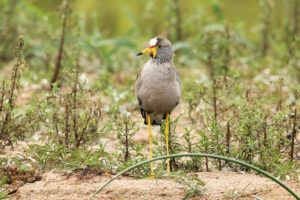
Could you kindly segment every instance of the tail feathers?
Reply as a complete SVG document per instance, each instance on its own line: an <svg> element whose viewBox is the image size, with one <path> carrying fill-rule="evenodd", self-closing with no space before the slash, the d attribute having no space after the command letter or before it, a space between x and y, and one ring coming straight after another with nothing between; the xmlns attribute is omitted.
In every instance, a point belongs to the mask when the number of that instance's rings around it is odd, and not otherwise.
<svg viewBox="0 0 300 200"><path fill-rule="evenodd" d="M150 114L151 125L160 125L162 124L162 120L165 119L165 115L167 114L162 115L164 114L159 114L153 115L155 114ZM142 108L141 110L141 114L144 119L144 124L146 125L148 124L148 120L146 110L145 112Z"/></svg>

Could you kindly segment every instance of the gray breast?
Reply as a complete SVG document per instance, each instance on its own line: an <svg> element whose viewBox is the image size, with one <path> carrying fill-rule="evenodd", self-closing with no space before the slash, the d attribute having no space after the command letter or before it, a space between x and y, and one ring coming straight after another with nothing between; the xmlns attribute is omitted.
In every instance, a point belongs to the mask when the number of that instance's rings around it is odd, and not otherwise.
<svg viewBox="0 0 300 200"><path fill-rule="evenodd" d="M153 64L150 60L144 67L141 73L140 80L142 83L136 92L136 94L141 106L145 111L150 112L156 114L163 114L172 111L176 106L179 102L181 93L180 83L178 80L176 70L172 63L159 64Z"/></svg>

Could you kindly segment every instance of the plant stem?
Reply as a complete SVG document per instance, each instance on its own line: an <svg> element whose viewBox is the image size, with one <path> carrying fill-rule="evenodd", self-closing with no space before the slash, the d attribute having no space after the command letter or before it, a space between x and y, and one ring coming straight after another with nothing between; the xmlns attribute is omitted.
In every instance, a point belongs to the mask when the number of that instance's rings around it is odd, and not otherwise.
<svg viewBox="0 0 300 200"><path fill-rule="evenodd" d="M61 33L60 44L58 52L56 65L55 70L50 83L51 85L50 84L51 91L53 88L53 84L57 81L59 73L61 67L61 63L63 54L64 47L65 35L67 23L67 20L69 16L69 0L65 0L64 3L65 4L63 18L62 31Z"/></svg>
<svg viewBox="0 0 300 200"><path fill-rule="evenodd" d="M230 131L230 124L228 120L227 125L226 140L227 144L225 145L227 146L226 153L230 153L230 136L231 138Z"/></svg>
<svg viewBox="0 0 300 200"><path fill-rule="evenodd" d="M292 162L294 158L294 149L295 143L296 129L297 113L297 109L295 108L294 112L294 116L293 127L291 135L291 145L290 158Z"/></svg>
<svg viewBox="0 0 300 200"><path fill-rule="evenodd" d="M179 41L182 39L182 31L181 16L180 8L179 4L179 0L173 0L175 14L176 16L176 40Z"/></svg>
<svg viewBox="0 0 300 200"><path fill-rule="evenodd" d="M293 27L293 31L295 37L298 34L299 30L299 23L300 19L299 21L300 15L299 0L294 0L293 9L294 7L293 16L293 20L294 18L293 23L294 21Z"/></svg>

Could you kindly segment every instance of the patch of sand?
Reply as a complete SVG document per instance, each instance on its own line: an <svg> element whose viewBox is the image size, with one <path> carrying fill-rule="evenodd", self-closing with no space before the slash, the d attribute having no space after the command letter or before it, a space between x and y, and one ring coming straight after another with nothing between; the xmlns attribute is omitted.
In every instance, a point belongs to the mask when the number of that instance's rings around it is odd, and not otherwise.
<svg viewBox="0 0 300 200"><path fill-rule="evenodd" d="M242 174L238 172L233 172L216 171L212 172L200 172L193 175L198 176L205 184L206 191L203 196L191 198L194 199L203 199L214 200L227 198L232 199L255 199L252 195L257 195L265 200L294 199L291 195L275 183L263 177L253 174ZM105 174L94 176L90 178L82 178L75 176L67 177L63 171L50 171L43 174L43 180L32 183L29 183L19 188L18 192L14 195L12 199L25 200L44 200L48 199L63 200L81 200L88 199L88 197L110 179L110 176ZM110 184L94 198L99 200L114 199L137 199L141 200L156 199L162 200L167 199L173 199L171 200L182 199L185 195L185 191L179 188L180 184L168 179L136 179L129 177L121 177ZM287 182L288 185L297 192L300 193L300 182Z"/></svg>

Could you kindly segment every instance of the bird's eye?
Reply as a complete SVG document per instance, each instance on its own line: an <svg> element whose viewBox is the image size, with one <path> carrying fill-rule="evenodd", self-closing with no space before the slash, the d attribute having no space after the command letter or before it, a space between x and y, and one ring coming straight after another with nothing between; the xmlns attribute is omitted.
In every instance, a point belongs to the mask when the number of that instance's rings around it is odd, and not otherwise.
<svg viewBox="0 0 300 200"><path fill-rule="evenodd" d="M157 46L160 48L161 48L161 45Z"/></svg>

